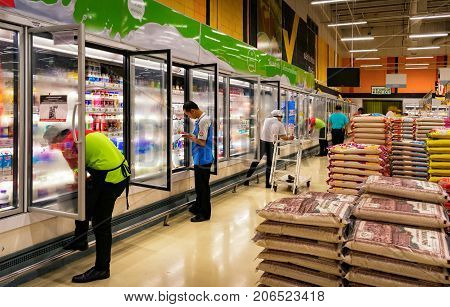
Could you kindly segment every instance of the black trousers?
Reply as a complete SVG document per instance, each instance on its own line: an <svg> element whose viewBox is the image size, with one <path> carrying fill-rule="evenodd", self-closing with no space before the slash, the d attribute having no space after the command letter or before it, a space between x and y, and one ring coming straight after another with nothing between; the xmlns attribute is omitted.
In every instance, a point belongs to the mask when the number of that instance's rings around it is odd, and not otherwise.
<svg viewBox="0 0 450 307"><path fill-rule="evenodd" d="M111 223L114 206L117 199L123 192L126 186L126 180L116 184L108 183L101 180L93 180L87 182L86 205L86 221L75 221L75 234L76 240L83 241L87 241L88 237L89 221L92 220L92 225L96 240L96 257L95 268L99 270L108 270L110 266L111 256L112 236Z"/></svg>
<svg viewBox="0 0 450 307"><path fill-rule="evenodd" d="M194 209L198 212L198 214L210 220L211 214L211 195L209 183L210 179L211 169L211 163L206 165L195 165L194 168L195 190L196 192L196 201L194 205L193 204Z"/></svg>
<svg viewBox="0 0 450 307"><path fill-rule="evenodd" d="M252 162L250 168L247 173L247 178L251 177L253 175L257 168L262 158L263 158L265 154L267 158L266 171L266 187L270 187L270 176L272 164L274 148L274 144L272 142L268 142L260 140L260 147L261 149L259 159L260 160Z"/></svg>
<svg viewBox="0 0 450 307"><path fill-rule="evenodd" d="M328 142L326 132L326 128L324 127L325 128L321 128L319 132L319 138L320 151L319 155L322 156L326 156L327 154Z"/></svg>
<svg viewBox="0 0 450 307"><path fill-rule="evenodd" d="M345 133L344 129L332 129L332 144L334 145L343 144L344 142L345 137Z"/></svg>

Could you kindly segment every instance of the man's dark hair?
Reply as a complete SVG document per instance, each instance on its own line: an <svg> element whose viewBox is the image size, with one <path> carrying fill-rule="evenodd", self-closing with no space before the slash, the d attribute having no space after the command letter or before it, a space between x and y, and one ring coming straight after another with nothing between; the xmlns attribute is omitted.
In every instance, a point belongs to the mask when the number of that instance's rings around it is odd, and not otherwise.
<svg viewBox="0 0 450 307"><path fill-rule="evenodd" d="M365 110L361 107L362 108L358 108L358 112L359 110L362 114L364 111Z"/></svg>
<svg viewBox="0 0 450 307"><path fill-rule="evenodd" d="M336 111L338 111L342 110L342 106L340 105L336 105L336 109L335 107Z"/></svg>
<svg viewBox="0 0 450 307"><path fill-rule="evenodd" d="M199 109L198 105L194 102L193 101L189 101L183 104L183 110L187 112L190 112L192 110L199 110Z"/></svg>

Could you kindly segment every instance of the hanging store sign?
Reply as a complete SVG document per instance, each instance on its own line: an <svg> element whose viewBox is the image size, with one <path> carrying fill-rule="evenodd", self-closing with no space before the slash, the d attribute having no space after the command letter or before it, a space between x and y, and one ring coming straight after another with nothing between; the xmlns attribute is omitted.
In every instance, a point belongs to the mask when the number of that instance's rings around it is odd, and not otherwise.
<svg viewBox="0 0 450 307"><path fill-rule="evenodd" d="M391 95L392 91L391 88L382 87L372 86L372 94L375 95Z"/></svg>
<svg viewBox="0 0 450 307"><path fill-rule="evenodd" d="M41 122L66 122L67 118L68 110L67 99L67 95L41 95L40 100L39 113Z"/></svg>

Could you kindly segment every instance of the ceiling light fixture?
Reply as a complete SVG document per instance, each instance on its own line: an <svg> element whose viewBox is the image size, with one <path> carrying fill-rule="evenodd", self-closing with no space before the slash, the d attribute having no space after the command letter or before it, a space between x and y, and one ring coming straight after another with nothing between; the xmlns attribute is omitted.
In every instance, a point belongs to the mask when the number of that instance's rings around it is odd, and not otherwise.
<svg viewBox="0 0 450 307"><path fill-rule="evenodd" d="M312 1L311 4L312 5L328 4L332 3L347 2L347 0L314 0L316 1Z"/></svg>
<svg viewBox="0 0 450 307"><path fill-rule="evenodd" d="M346 41L361 41L374 40L374 37L370 36L365 36L361 37L346 37L341 39L341 41L345 42Z"/></svg>
<svg viewBox="0 0 450 307"><path fill-rule="evenodd" d="M359 21L355 22L351 22L341 23L329 24L328 27L341 27L345 26L360 25L367 24L367 21Z"/></svg>
<svg viewBox="0 0 450 307"><path fill-rule="evenodd" d="M377 49L363 49L359 50L350 50L350 53L357 53L372 52L376 52L379 50Z"/></svg>
<svg viewBox="0 0 450 307"><path fill-rule="evenodd" d="M435 57L431 56L419 56L415 57L406 57L406 60L410 60L423 59L432 59Z"/></svg>
<svg viewBox="0 0 450 307"><path fill-rule="evenodd" d="M367 65L361 65L360 67L364 68L377 67L381 67L384 65L380 64L371 64Z"/></svg>
<svg viewBox="0 0 450 307"><path fill-rule="evenodd" d="M405 70L420 70L429 69L428 66L424 66L420 67L406 67Z"/></svg>
<svg viewBox="0 0 450 307"><path fill-rule="evenodd" d="M447 37L448 35L448 33L430 33L428 34L414 34L409 36L409 38L421 38L438 37Z"/></svg>
<svg viewBox="0 0 450 307"><path fill-rule="evenodd" d="M406 63L405 66L427 66L430 64L428 63Z"/></svg>
<svg viewBox="0 0 450 307"><path fill-rule="evenodd" d="M450 18L450 13L446 13L442 14L430 15L414 16L410 16L410 20L416 20L431 19L448 18Z"/></svg>
<svg viewBox="0 0 450 307"><path fill-rule="evenodd" d="M380 58L378 57L373 57L371 58L355 58L356 61L367 60L380 60Z"/></svg>
<svg viewBox="0 0 450 307"><path fill-rule="evenodd" d="M415 50L425 50L440 49L440 46L427 46L425 47L410 47L406 49L411 51Z"/></svg>

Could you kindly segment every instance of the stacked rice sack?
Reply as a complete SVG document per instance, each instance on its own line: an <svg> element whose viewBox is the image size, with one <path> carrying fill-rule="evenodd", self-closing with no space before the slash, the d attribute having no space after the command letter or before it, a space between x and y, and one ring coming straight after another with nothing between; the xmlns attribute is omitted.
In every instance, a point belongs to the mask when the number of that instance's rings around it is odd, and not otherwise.
<svg viewBox="0 0 450 307"><path fill-rule="evenodd" d="M446 189L447 194L449 194L450 196L450 177L446 177L441 179L440 179L438 183L445 191ZM445 206L449 213L450 215L450 200L448 200L445 204Z"/></svg>
<svg viewBox="0 0 450 307"><path fill-rule="evenodd" d="M352 117L351 126L353 133L353 142L363 144L367 144L384 145L389 147L391 144L392 138L389 119L384 116L366 115Z"/></svg>
<svg viewBox="0 0 450 307"><path fill-rule="evenodd" d="M265 249L256 257L262 260L256 268L264 272L259 283L266 286L320 286L337 287L343 284L343 270L341 266L341 250L345 232L355 202L357 197L353 196L314 192L308 192L292 198L284 198L271 202L257 213L266 220L256 228L255 244Z"/></svg>
<svg viewBox="0 0 450 307"><path fill-rule="evenodd" d="M392 176L402 178L422 180L426 181L428 178L428 168L429 160L425 142L421 141L405 140L400 141L393 141L393 144L391 158Z"/></svg>
<svg viewBox="0 0 450 307"><path fill-rule="evenodd" d="M327 182L330 187L328 192L332 193L352 195L358 195L360 185L369 175L389 175L390 170L389 163L389 155L386 147L381 145L370 145L351 143L329 146L329 178Z"/></svg>
<svg viewBox="0 0 450 307"><path fill-rule="evenodd" d="M364 185L363 189L373 194L363 194L356 204L353 214L357 219L343 251L344 255L344 262L350 266L345 278L350 283L387 287L450 286L450 264L449 239L444 230L449 224L449 219L445 209L442 205L448 197L444 190L437 184L424 181L378 176L370 176Z"/></svg>
<svg viewBox="0 0 450 307"><path fill-rule="evenodd" d="M413 140L415 136L416 128L416 123L414 118L408 117L402 117L400 118L395 118L391 119L391 129L393 142L394 141L409 140Z"/></svg>
<svg viewBox="0 0 450 307"><path fill-rule="evenodd" d="M438 182L441 178L450 176L450 128L445 128L441 129L432 130L428 135L427 144L427 150L430 157L430 163L429 167L430 181L434 182Z"/></svg>
<svg viewBox="0 0 450 307"><path fill-rule="evenodd" d="M422 117L416 119L416 130L415 139L417 140L424 141L427 139L427 135L431 130L436 129L443 128L444 126L444 118L440 117Z"/></svg>

